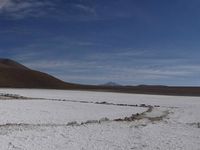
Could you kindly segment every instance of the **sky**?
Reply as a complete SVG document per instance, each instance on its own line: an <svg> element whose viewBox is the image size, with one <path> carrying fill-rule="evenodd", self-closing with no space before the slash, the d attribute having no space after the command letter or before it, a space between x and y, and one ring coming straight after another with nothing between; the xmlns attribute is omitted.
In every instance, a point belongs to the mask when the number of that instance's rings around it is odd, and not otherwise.
<svg viewBox="0 0 200 150"><path fill-rule="evenodd" d="M0 57L13 59L33 69L45 72L55 76L65 81L86 84L102 84L110 81L125 85L136 85L140 84L161 85L175 85L200 86L200 19L200 0L169 0L165 1L157 0L0 0Z"/></svg>

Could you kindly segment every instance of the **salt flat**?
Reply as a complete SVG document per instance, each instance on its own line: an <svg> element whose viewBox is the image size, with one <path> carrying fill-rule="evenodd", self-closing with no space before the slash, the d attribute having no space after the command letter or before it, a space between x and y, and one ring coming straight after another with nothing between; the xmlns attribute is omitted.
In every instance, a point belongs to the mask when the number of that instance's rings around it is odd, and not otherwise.
<svg viewBox="0 0 200 150"><path fill-rule="evenodd" d="M126 150L131 149L142 150L153 150L157 149L166 150L172 149L181 150L199 150L200 142L200 97L164 96L132 94L128 94L105 92L99 92L77 91L29 89L0 89L0 93L17 94L26 98L17 99L13 98L4 100L1 96L0 105L0 149L45 150L85 150ZM130 121L115 121L115 119L129 117L136 113L143 114L141 118ZM152 111L147 112L149 107L140 107L143 104L152 106ZM99 121L106 117L106 121ZM127 104L125 105L116 105L118 104ZM160 107L155 107L155 105Z"/></svg>

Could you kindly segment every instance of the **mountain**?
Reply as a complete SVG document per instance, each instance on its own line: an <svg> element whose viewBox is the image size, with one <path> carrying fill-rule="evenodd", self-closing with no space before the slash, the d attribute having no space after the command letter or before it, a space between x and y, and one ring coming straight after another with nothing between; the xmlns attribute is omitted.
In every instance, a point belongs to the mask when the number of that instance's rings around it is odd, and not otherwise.
<svg viewBox="0 0 200 150"><path fill-rule="evenodd" d="M23 65L21 65L21 64L10 59L6 59L0 58L0 68L11 68L26 69L30 69L28 68Z"/></svg>
<svg viewBox="0 0 200 150"><path fill-rule="evenodd" d="M100 85L103 86L109 86L107 87L111 86L110 87L120 86L122 86L114 82L107 82L107 83Z"/></svg>
<svg viewBox="0 0 200 150"><path fill-rule="evenodd" d="M1 57L0 62L0 87L4 87L21 88L65 88L65 89L74 87L75 85L76 84L67 83L60 80L48 74L30 69L27 67L17 62L10 59L2 59Z"/></svg>
<svg viewBox="0 0 200 150"><path fill-rule="evenodd" d="M34 70L31 69L17 62L10 59L0 59L0 87L9 88L33 88L54 89L71 89L80 90L101 91L107 91L114 92L131 93L144 94L165 95L170 95L191 96L200 96L200 87L183 87L173 86L153 85L149 85L127 86L121 86L113 82L109 82L103 85L83 85L70 83L62 81L46 73L41 72Z"/></svg>

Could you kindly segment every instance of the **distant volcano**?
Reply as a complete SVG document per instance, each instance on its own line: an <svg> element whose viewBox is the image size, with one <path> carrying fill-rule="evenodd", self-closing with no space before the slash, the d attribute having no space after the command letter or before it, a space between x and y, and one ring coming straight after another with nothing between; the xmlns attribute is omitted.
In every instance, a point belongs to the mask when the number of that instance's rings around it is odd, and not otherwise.
<svg viewBox="0 0 200 150"><path fill-rule="evenodd" d="M32 70L21 64L17 62L10 59L0 59L0 87L4 87L21 88L64 88L66 89L75 86L75 84L67 83L60 80L50 75L38 71Z"/></svg>
<svg viewBox="0 0 200 150"><path fill-rule="evenodd" d="M113 82L108 82L106 83L101 85L104 86L111 86L109 87L121 86L120 84Z"/></svg>

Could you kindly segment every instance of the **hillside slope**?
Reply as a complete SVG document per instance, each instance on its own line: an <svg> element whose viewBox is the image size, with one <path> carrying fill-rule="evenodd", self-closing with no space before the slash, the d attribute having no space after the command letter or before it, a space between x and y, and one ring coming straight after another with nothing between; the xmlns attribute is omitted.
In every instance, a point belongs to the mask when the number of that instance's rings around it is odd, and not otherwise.
<svg viewBox="0 0 200 150"><path fill-rule="evenodd" d="M38 71L32 70L12 60L8 59L0 59L0 87L4 87L21 88L54 88L56 89L65 88L65 89L73 87L75 84L66 83L50 75Z"/></svg>

